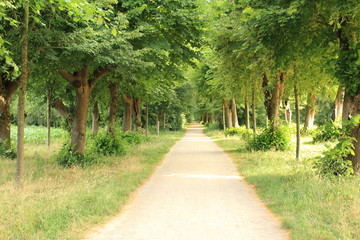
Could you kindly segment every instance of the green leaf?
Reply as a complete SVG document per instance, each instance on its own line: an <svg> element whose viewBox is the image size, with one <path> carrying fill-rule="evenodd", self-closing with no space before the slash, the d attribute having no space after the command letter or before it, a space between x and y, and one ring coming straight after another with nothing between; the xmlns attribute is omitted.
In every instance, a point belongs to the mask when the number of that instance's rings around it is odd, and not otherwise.
<svg viewBox="0 0 360 240"><path fill-rule="evenodd" d="M116 29L114 27L111 32L111 33L113 36L117 36L118 33Z"/></svg>

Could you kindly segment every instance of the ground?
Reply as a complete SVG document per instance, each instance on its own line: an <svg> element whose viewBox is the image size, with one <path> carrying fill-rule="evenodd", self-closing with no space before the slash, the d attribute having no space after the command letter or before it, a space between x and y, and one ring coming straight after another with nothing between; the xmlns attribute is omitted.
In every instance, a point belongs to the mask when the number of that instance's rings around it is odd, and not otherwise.
<svg viewBox="0 0 360 240"><path fill-rule="evenodd" d="M265 207L255 194L243 181L230 158L208 137L204 135L200 125L191 125L186 134L172 149L150 179L135 195L133 199L118 216L111 221L91 231L85 238L90 240L111 239L124 239L128 240L137 239L170 239L174 240L178 239L197 240L225 239L230 240L264 239L273 240L288 239L286 232L282 230L279 223L275 218Z"/></svg>

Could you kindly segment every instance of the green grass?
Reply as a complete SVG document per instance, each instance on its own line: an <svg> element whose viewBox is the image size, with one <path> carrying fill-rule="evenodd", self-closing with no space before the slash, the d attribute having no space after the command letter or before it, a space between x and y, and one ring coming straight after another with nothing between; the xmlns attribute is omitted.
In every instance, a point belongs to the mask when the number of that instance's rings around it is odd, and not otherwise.
<svg viewBox="0 0 360 240"><path fill-rule="evenodd" d="M283 227L290 230L292 239L297 240L350 240L360 239L360 180L359 176L353 177L349 179L324 178L317 175L312 168L313 157L320 154L326 148L321 144L306 144L310 139L303 139L302 154L303 159L299 160L295 159L294 143L291 151L283 152L267 151L269 152L250 152L245 149L245 143L241 140L235 137L228 137L227 139L221 131L211 131L207 134L214 138L220 147L230 154L237 166L240 172L248 183L255 186L257 192L271 210L280 217L283 223Z"/></svg>
<svg viewBox="0 0 360 240"><path fill-rule="evenodd" d="M15 161L0 158L0 239L4 240L11 239L19 240L24 239L80 239L87 230L117 214L127 201L133 192L147 179L170 148L183 134L183 132L164 132L159 136L151 136L149 140L128 150L126 155L119 157L104 157L99 164L89 168L77 168L65 169L57 165L54 156L61 147L61 143L54 143L50 149L43 145L26 145L25 189L22 191L16 190L14 181L15 175Z"/></svg>

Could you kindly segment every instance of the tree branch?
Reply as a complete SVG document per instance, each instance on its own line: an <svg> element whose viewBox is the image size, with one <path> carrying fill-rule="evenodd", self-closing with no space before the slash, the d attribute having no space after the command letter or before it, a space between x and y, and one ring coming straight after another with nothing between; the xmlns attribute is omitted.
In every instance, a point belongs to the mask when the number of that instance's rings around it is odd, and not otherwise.
<svg viewBox="0 0 360 240"><path fill-rule="evenodd" d="M89 79L89 84L92 89L100 79L104 77L111 72L110 71L110 70L106 68L101 67L97 69L93 72L93 75L91 79Z"/></svg>
<svg viewBox="0 0 360 240"><path fill-rule="evenodd" d="M59 71L60 75L71 84L75 81L78 80L77 77L70 73L64 70L60 70L62 71Z"/></svg>

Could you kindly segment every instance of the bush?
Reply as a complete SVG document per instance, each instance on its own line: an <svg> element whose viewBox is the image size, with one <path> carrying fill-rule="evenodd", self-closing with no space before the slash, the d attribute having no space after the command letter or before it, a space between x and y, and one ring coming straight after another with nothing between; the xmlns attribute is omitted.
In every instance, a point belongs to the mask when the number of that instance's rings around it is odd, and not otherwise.
<svg viewBox="0 0 360 240"><path fill-rule="evenodd" d="M120 155L124 153L126 149L127 142L124 139L117 136L113 136L110 134L104 131L105 132L100 132L92 139L91 150L99 154L107 156L112 155Z"/></svg>
<svg viewBox="0 0 360 240"><path fill-rule="evenodd" d="M249 139L247 143L248 144L247 148L251 150L255 150L257 151L261 150L266 151L272 149L283 151L289 149L290 140L290 134L288 128L285 126L281 126L281 127L274 129L267 128L265 131L258 135L256 135L252 138Z"/></svg>
<svg viewBox="0 0 360 240"><path fill-rule="evenodd" d="M313 143L320 142L335 140L339 139L342 135L342 128L333 122L329 122L319 127L319 132L316 133L313 139Z"/></svg>
<svg viewBox="0 0 360 240"><path fill-rule="evenodd" d="M207 131L219 130L220 128L220 124L218 123L208 123L206 127Z"/></svg>
<svg viewBox="0 0 360 240"><path fill-rule="evenodd" d="M240 128L230 127L232 128L228 128L224 130L225 137L226 136L236 136L234 135L240 136L242 132L242 129Z"/></svg>
<svg viewBox="0 0 360 240"><path fill-rule="evenodd" d="M96 162L98 158L93 154L88 154L86 153L83 155L76 153L76 151L71 148L69 144L65 144L60 150L57 156L56 157L58 164L64 167L68 167L69 168L75 166L87 167L92 165Z"/></svg>
<svg viewBox="0 0 360 240"><path fill-rule="evenodd" d="M329 176L340 176L347 177L353 174L354 172L351 161L347 159L348 155L354 155L354 147L353 143L354 139L353 138L344 136L345 137L340 138L338 143L333 149L329 149L323 153L325 155L321 157L317 157L313 167L322 175Z"/></svg>
<svg viewBox="0 0 360 240"><path fill-rule="evenodd" d="M238 136L247 141L251 138L253 137L253 131L244 127L240 127L236 128L232 127L232 128L225 129L224 132L225 136Z"/></svg>
<svg viewBox="0 0 360 240"><path fill-rule="evenodd" d="M2 142L0 142L0 156L11 159L15 159L17 156L16 150L13 148L12 147L8 148L6 147L6 143Z"/></svg>
<svg viewBox="0 0 360 240"><path fill-rule="evenodd" d="M145 139L145 137L141 134L138 132L124 132L120 134L120 138L126 141L127 143L132 144L138 144L142 143Z"/></svg>

